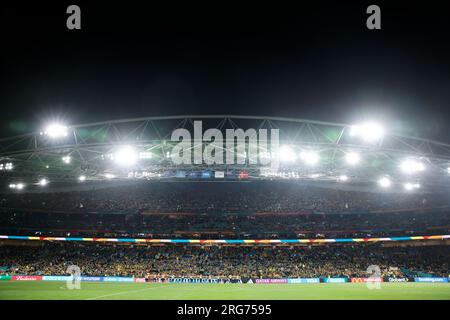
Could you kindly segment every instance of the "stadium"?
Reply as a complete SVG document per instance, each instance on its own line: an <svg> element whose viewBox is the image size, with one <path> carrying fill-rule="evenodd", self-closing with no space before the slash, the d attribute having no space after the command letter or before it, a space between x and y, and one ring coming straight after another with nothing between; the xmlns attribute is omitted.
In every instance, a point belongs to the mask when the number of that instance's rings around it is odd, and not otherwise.
<svg viewBox="0 0 450 320"><path fill-rule="evenodd" d="M450 145L396 131L375 122L345 124L281 117L229 115L185 115L124 119L76 125L52 121L37 132L0 139L0 299L166 299L170 300L187 299L450 299Z"/></svg>
<svg viewBox="0 0 450 320"><path fill-rule="evenodd" d="M39 1L24 4L13 0L1 5L2 48L0 60L0 303L6 313L46 317L77 312L78 318L97 313L100 320L109 312L129 318L137 311L150 318L159 312L163 318L256 316L274 318L284 311L299 318L308 310L316 317L365 315L375 310L404 318L420 309L431 313L447 310L450 293L450 71L449 10L440 3L400 3L392 1L314 1L286 3L129 1L117 3L94 1ZM417 300L438 300L422 305ZM354 306L364 306L360 314Z"/></svg>

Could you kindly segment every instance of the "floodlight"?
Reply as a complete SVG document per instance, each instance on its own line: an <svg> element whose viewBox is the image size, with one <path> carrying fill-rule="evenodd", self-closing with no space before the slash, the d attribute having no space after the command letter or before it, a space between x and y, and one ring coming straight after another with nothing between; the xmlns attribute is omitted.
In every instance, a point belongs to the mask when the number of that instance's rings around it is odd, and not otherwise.
<svg viewBox="0 0 450 320"><path fill-rule="evenodd" d="M13 169L13 164L11 163L6 163L4 164L0 164L0 171L7 170L5 171L9 171Z"/></svg>
<svg viewBox="0 0 450 320"><path fill-rule="evenodd" d="M66 164L69 164L71 161L71 157L69 156L66 156L62 157L62 161Z"/></svg>
<svg viewBox="0 0 450 320"><path fill-rule="evenodd" d="M380 140L384 135L385 130L382 126L374 122L367 122L360 124L351 126L350 131L350 135L353 136L357 136L361 138L363 140L369 142L374 142Z"/></svg>
<svg viewBox="0 0 450 320"><path fill-rule="evenodd" d="M86 176L82 175L81 176L80 175L78 179L80 182L84 182L86 180Z"/></svg>
<svg viewBox="0 0 450 320"><path fill-rule="evenodd" d="M44 178L42 179L38 182L39 185L43 187L47 185L48 184L48 180Z"/></svg>
<svg viewBox="0 0 450 320"><path fill-rule="evenodd" d="M109 179L115 178L115 175L108 173L106 173L105 176L108 180Z"/></svg>
<svg viewBox="0 0 450 320"><path fill-rule="evenodd" d="M411 174L425 170L425 166L420 162L411 159L407 159L401 163L400 167L403 172L407 174Z"/></svg>
<svg viewBox="0 0 450 320"><path fill-rule="evenodd" d="M390 179L386 177L383 177L378 180L378 183L381 187L386 188L390 187L392 183Z"/></svg>
<svg viewBox="0 0 450 320"><path fill-rule="evenodd" d="M318 153L317 153L313 151L304 151L300 153L300 157L305 163L309 165L313 165L317 164L320 158Z"/></svg>
<svg viewBox="0 0 450 320"><path fill-rule="evenodd" d="M450 174L450 167L448 167L447 170L448 174Z"/></svg>
<svg viewBox="0 0 450 320"><path fill-rule="evenodd" d="M284 145L285 146L281 146L278 151L278 154L280 161L285 162L292 162L296 160L296 155L292 148L290 146Z"/></svg>
<svg viewBox="0 0 450 320"><path fill-rule="evenodd" d="M358 154L354 152L349 152L351 153L347 153L345 157L347 163L351 165L355 165L360 162L360 158L359 154Z"/></svg>
<svg viewBox="0 0 450 320"><path fill-rule="evenodd" d="M421 187L420 184L416 183L412 184L414 183L405 183L404 186L405 190L410 191L414 189L417 189Z"/></svg>
<svg viewBox="0 0 450 320"><path fill-rule="evenodd" d="M348 181L349 177L348 179L348 176L344 175L340 175L342 176L339 176L339 181L344 182Z"/></svg>
<svg viewBox="0 0 450 320"><path fill-rule="evenodd" d="M131 146L123 146L117 150L114 154L113 158L115 162L119 165L124 166L130 166L136 163L138 159L138 155L135 149Z"/></svg>
<svg viewBox="0 0 450 320"><path fill-rule="evenodd" d="M410 191L414 189L414 185L411 183L406 183L405 182L404 187L407 191Z"/></svg>
<svg viewBox="0 0 450 320"><path fill-rule="evenodd" d="M9 188L13 189L22 190L25 186L25 184L21 183L16 183L18 184L13 183L11 184L9 184Z"/></svg>
<svg viewBox="0 0 450 320"><path fill-rule="evenodd" d="M68 132L68 128L61 124L56 123L48 125L45 129L44 134L52 138L58 138L62 137L67 136Z"/></svg>
<svg viewBox="0 0 450 320"><path fill-rule="evenodd" d="M140 152L139 155L139 159L151 159L152 157L152 153L147 151L143 151L145 152Z"/></svg>

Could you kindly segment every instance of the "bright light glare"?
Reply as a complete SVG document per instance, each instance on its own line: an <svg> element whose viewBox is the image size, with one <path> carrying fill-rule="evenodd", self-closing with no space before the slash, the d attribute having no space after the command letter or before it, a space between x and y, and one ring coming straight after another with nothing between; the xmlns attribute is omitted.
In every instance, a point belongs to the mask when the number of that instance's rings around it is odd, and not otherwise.
<svg viewBox="0 0 450 320"><path fill-rule="evenodd" d="M354 152L349 152L351 153L347 153L345 158L347 163L351 165L355 165L360 162L360 158L359 154L358 154Z"/></svg>
<svg viewBox="0 0 450 320"><path fill-rule="evenodd" d="M11 163L6 163L4 164L0 164L0 171L3 170L4 170L8 171L13 169L13 164Z"/></svg>
<svg viewBox="0 0 450 320"><path fill-rule="evenodd" d="M348 176L344 175L340 175L342 176L339 176L339 181L344 182L348 181L349 177L348 179Z"/></svg>
<svg viewBox="0 0 450 320"><path fill-rule="evenodd" d="M48 180L44 178L39 181L39 185L43 187L47 185L48 184Z"/></svg>
<svg viewBox="0 0 450 320"><path fill-rule="evenodd" d="M65 126L61 124L54 123L47 126L44 132L45 135L47 135L52 138L56 138L63 137L68 135L68 128Z"/></svg>
<svg viewBox="0 0 450 320"><path fill-rule="evenodd" d="M115 178L115 175L108 173L106 173L105 176L107 179L111 179Z"/></svg>
<svg viewBox="0 0 450 320"><path fill-rule="evenodd" d="M447 170L448 174L450 174L450 167L448 167Z"/></svg>
<svg viewBox="0 0 450 320"><path fill-rule="evenodd" d="M66 156L62 157L62 161L66 164L69 164L71 161L71 157L69 156Z"/></svg>
<svg viewBox="0 0 450 320"><path fill-rule="evenodd" d="M130 146L123 146L115 152L113 157L115 162L119 165L124 166L130 166L136 163L138 159L138 155L134 148Z"/></svg>
<svg viewBox="0 0 450 320"><path fill-rule="evenodd" d="M86 180L86 176L82 175L81 176L80 175L78 179L81 183L82 182Z"/></svg>
<svg viewBox="0 0 450 320"><path fill-rule="evenodd" d="M152 153L150 152L144 151L146 152L140 152L139 154L139 158L142 159L151 159L152 157Z"/></svg>
<svg viewBox="0 0 450 320"><path fill-rule="evenodd" d="M281 146L278 151L278 153L280 161L285 162L292 162L296 160L296 155L292 148L288 146Z"/></svg>
<svg viewBox="0 0 450 320"><path fill-rule="evenodd" d="M302 153L301 151L300 157L306 164L310 165L314 165L318 163L320 158L318 153L311 151L303 151Z"/></svg>
<svg viewBox="0 0 450 320"><path fill-rule="evenodd" d="M425 170L425 166L420 162L414 160L408 159L401 163L400 167L403 172L407 174L411 174Z"/></svg>
<svg viewBox="0 0 450 320"><path fill-rule="evenodd" d="M16 189L21 190L26 186L22 183L18 183L17 185L16 183Z"/></svg>
<svg viewBox="0 0 450 320"><path fill-rule="evenodd" d="M25 186L25 184L21 183L14 184L13 182L13 184L9 184L9 188L13 189L22 190Z"/></svg>
<svg viewBox="0 0 450 320"><path fill-rule="evenodd" d="M381 187L386 188L390 187L392 183L390 179L386 177L383 177L378 180L378 183Z"/></svg>
<svg viewBox="0 0 450 320"><path fill-rule="evenodd" d="M368 122L357 125L355 125L351 126L350 131L350 135L353 136L357 136L361 138L363 140L369 142L374 142L379 140L383 137L385 132L383 127L380 125L376 123L372 122Z"/></svg>
<svg viewBox="0 0 450 320"><path fill-rule="evenodd" d="M405 183L404 186L405 190L410 191L414 190L412 189L416 189L420 188L420 184L416 183L415 184L411 183Z"/></svg>
<svg viewBox="0 0 450 320"><path fill-rule="evenodd" d="M406 183L405 182L404 187L407 191L410 191L414 189L414 187L412 183Z"/></svg>

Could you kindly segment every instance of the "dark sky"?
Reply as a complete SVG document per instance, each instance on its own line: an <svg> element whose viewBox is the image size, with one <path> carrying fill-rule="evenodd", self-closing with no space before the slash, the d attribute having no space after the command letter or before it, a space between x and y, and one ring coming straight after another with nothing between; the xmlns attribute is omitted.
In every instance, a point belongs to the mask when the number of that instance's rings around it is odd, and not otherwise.
<svg viewBox="0 0 450 320"><path fill-rule="evenodd" d="M165 5L155 5L155 1L110 3L95 1L62 1L51 5L39 0L34 5L2 3L1 8L1 137L37 130L50 119L60 118L70 124L122 118L184 114L247 114L295 117L336 122L352 123L361 119L374 118L399 131L450 142L450 22L450 11L443 3L430 1L415 4L409 1L372 2L358 1L310 1L313 5L249 2L244 7L241 1L176 2L164 1ZM69 4L79 4L82 12L82 31L69 31L66 27L66 9ZM366 28L366 7L374 2L382 9L382 30L371 31Z"/></svg>

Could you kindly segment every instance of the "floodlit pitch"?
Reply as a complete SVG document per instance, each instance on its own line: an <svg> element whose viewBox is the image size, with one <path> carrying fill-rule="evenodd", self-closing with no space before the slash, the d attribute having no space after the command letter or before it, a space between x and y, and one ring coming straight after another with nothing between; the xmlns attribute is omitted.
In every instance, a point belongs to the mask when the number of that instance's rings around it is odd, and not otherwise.
<svg viewBox="0 0 450 320"><path fill-rule="evenodd" d="M31 300L149 300L157 299L162 300L267 300L405 300L450 300L450 283L381 283L379 289L375 288L370 289L366 284L360 283L326 284L248 284L176 284L154 283L123 283L119 284L105 283L81 283L81 289L68 290L65 282L14 282L6 281L0 283L0 300L18 299Z"/></svg>

